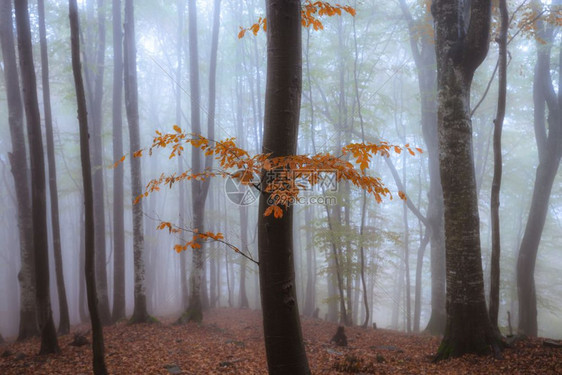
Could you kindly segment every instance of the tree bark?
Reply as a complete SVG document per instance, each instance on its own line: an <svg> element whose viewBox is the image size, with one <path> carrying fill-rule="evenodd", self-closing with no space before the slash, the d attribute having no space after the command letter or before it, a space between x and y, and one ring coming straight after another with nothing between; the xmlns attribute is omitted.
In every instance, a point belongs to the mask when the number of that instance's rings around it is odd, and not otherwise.
<svg viewBox="0 0 562 375"><path fill-rule="evenodd" d="M260 197L258 216L258 235L260 287L267 360L270 374L310 374L303 342L296 296L293 250L293 208L285 208L282 219L263 215L268 205L268 194L263 191ZM301 8L299 0L267 0L266 5L266 13L268 22L267 41L267 78L263 144L262 152L271 153L272 157L294 155L296 151L302 83Z"/></svg>
<svg viewBox="0 0 562 375"><path fill-rule="evenodd" d="M423 32L421 34L404 0L400 0L400 5L407 22L410 36L410 45L415 64L416 64L421 101L421 121L423 138L427 148L428 162L430 181L428 206L426 219L430 235L431 267L431 304L432 310L430 318L425 330L430 333L436 335L443 334L446 320L445 307L445 241L443 225L443 196L440 177L439 165L437 103L437 85L435 45L429 33ZM421 20L427 26L433 28L433 22L429 13L424 13Z"/></svg>
<svg viewBox="0 0 562 375"><path fill-rule="evenodd" d="M37 320L41 337L40 354L55 353L60 351L58 344L56 332L52 314L49 283L48 247L45 168L40 116L37 95L36 79L33 59L28 4L27 0L15 1L15 8L18 42L20 72L24 96L24 106L26 115L31 167L32 227L33 249L34 255L36 288Z"/></svg>
<svg viewBox="0 0 562 375"><path fill-rule="evenodd" d="M124 177L124 167L123 163L119 163L113 170L113 235L114 271L113 302L112 321L115 322L125 318L126 313L125 290L125 244L124 221L124 189L123 185ZM121 159L123 152L123 126L122 115L123 93L123 49L122 38L123 40L121 9L121 0L113 0L112 4L113 22L113 81L112 114L113 142L113 158L115 162Z"/></svg>
<svg viewBox="0 0 562 375"><path fill-rule="evenodd" d="M133 210L133 243L134 265L134 311L130 322L137 323L147 322L149 318L147 307L145 285L144 240L143 225L143 206L142 199L135 203L135 199L142 194L142 183L141 160L132 156L140 147L139 113L138 108L138 92L136 58L136 49L133 0L125 0L124 42L124 80L126 111L129 128L131 175L131 183Z"/></svg>
<svg viewBox="0 0 562 375"><path fill-rule="evenodd" d="M105 28L105 9L104 0L95 0L97 5L97 41L91 43L92 49L87 57L91 59L88 68L84 70L88 90L89 116L92 141L91 154L94 195L94 203L96 247L96 278L99 303L99 311L102 324L107 325L111 323L111 315L109 304L106 256L105 200L104 196L103 165L103 151L102 138L103 116L102 110L103 98L103 83L104 79L106 35ZM94 0L88 0L87 4L91 23L94 24ZM88 27L88 34L93 34L92 27Z"/></svg>
<svg viewBox="0 0 562 375"><path fill-rule="evenodd" d="M539 164L536 170L532 199L526 226L520 247L517 264L517 281L519 304L519 332L532 337L537 336L538 331L537 312L537 301L534 274L537 254L548 210L550 196L562 155L562 95L556 94L552 84L553 79L550 67L550 60L552 44L554 40L554 26L546 25L541 21L537 21L537 32L539 37L547 43L543 44L537 41L537 60L533 88L533 96L535 107L534 129L539 155ZM545 121L545 102L548 109L548 127ZM562 73L562 66L559 66L558 74ZM558 58L562 63L562 51ZM562 83L562 78L559 76L559 84ZM541 4L535 2L535 7Z"/></svg>
<svg viewBox="0 0 562 375"><path fill-rule="evenodd" d="M77 5L76 0L69 0L69 13L71 34L72 64L76 92L80 133L80 148L84 195L85 233L85 269L88 305L90 315L92 330L93 367L94 374L99 375L107 374L104 358L104 348L103 329L98 310L98 302L96 289L95 256L95 232L92 175L90 159L88 125L87 111L84 87L81 70L79 34L80 30Z"/></svg>
<svg viewBox="0 0 562 375"><path fill-rule="evenodd" d="M14 181L18 213L18 230L20 245L20 256L21 268L18 274L18 278L20 286L20 319L18 337L18 342L39 334L36 318L36 311L35 282L32 233L32 223L30 195L30 190L28 178L29 169L27 159L26 143L24 133L24 117L14 42L11 0L1 0L0 5L0 40L2 51L8 110L8 119L12 148L12 152L8 154L11 166L11 171Z"/></svg>
<svg viewBox="0 0 562 375"><path fill-rule="evenodd" d="M70 330L70 326L68 306L64 278L60 231L59 214L58 193L55 155L50 95L49 70L45 20L45 11L44 0L38 0L39 25L42 75L43 95L43 99L45 119L45 126L47 146L47 153L49 177L49 186L51 210L51 219L54 257L60 317L60 321L58 330L59 334L67 334Z"/></svg>
<svg viewBox="0 0 562 375"><path fill-rule="evenodd" d="M498 322L500 281L500 257L501 251L499 210L500 202L500 193L502 174L502 159L501 138L503 125L506 109L507 73L507 36L509 24L509 18L506 0L500 0L499 7L501 20L500 33L498 37L499 50L498 65L499 69L498 96L497 114L494 123L493 148L494 156L494 168L491 193L491 220L492 246L490 278L489 316L494 329L499 334Z"/></svg>
<svg viewBox="0 0 562 375"><path fill-rule="evenodd" d="M472 125L470 115L470 88L474 72L487 55L490 26L491 0L475 0L467 4L442 0L433 0L432 11L435 22L435 39L438 73L438 125L441 181L444 199L447 293L446 307L447 315L445 333L437 354L437 360L458 356L468 353L485 354L492 348L498 354L499 348L486 308L480 242L478 204L472 146ZM467 17L470 13L470 23Z"/></svg>

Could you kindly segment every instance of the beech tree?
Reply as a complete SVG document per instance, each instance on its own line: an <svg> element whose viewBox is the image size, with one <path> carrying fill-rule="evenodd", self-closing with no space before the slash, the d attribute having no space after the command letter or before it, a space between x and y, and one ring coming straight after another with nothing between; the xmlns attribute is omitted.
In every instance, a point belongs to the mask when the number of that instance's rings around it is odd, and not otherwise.
<svg viewBox="0 0 562 375"><path fill-rule="evenodd" d="M149 318L147 310L145 283L144 242L142 201L135 201L142 191L142 176L140 159L131 158L131 183L133 206L133 241L134 263L134 310L131 321L137 323L146 322ZM126 110L129 127L129 141L131 154L135 153L140 147L139 112L138 107L138 90L136 60L136 49L134 15L134 5L132 0L125 0L124 46L124 81Z"/></svg>
<svg viewBox="0 0 562 375"><path fill-rule="evenodd" d="M125 318L125 244L124 221L124 190L123 186L124 174L124 168L122 164L118 164L113 170L113 235L114 271L113 302L112 321L115 322L121 319ZM123 46L122 41L123 33L122 29L121 4L121 0L113 0L112 4L113 16L113 81L112 114L113 140L113 154L114 160L118 160L123 154L123 129L122 116L123 94Z"/></svg>
<svg viewBox="0 0 562 375"><path fill-rule="evenodd" d="M107 374L104 358L104 347L102 323L98 310L98 298L96 289L95 232L93 193L93 187L90 158L88 126L88 121L85 92L81 69L79 36L80 30L77 4L76 0L69 0L69 13L71 36L72 66L77 102L78 118L80 133L80 151L84 194L85 240L85 273L88 305L92 330L93 368L95 375L103 375Z"/></svg>
<svg viewBox="0 0 562 375"><path fill-rule="evenodd" d="M296 293L293 253L293 207L285 208L282 219L263 215L269 206L268 200L269 194L262 192L259 199L258 220L258 248L260 263L259 269L262 311L265 318L263 321L269 374L306 374L310 373L302 337ZM263 142L262 149L264 153L271 153L272 158L296 154L302 82L301 13L300 0L268 0L266 4L267 24L267 69Z"/></svg>
<svg viewBox="0 0 562 375"><path fill-rule="evenodd" d="M18 341L23 340L38 334L36 318L35 287L35 279L32 235L32 220L29 182L27 177L29 171L24 129L24 118L14 42L11 0L1 0L0 5L0 41L2 52L8 109L8 120L10 131L12 150L9 157L16 195L18 218L18 228L20 247L20 255L21 267L18 275L20 296L19 326Z"/></svg>
<svg viewBox="0 0 562 375"><path fill-rule="evenodd" d="M549 201L552 189L562 156L562 95L553 88L553 73L550 66L551 53L556 33L559 27L551 23L538 19L536 23L537 41L537 56L533 84L534 118L534 128L539 158L527 222L521 243L517 263L517 283L519 302L519 332L531 336L537 336L537 300L534 275L536 260L540 242L549 207ZM533 5L538 14L541 9L542 4L538 1L534 1ZM558 68L558 76L562 71L562 64ZM548 110L548 120L545 119L545 110Z"/></svg>
<svg viewBox="0 0 562 375"><path fill-rule="evenodd" d="M61 334L67 334L70 330L70 326L68 306L64 279L60 229L57 178L54 144L49 75L49 65L47 49L47 43L45 19L45 7L44 0L38 0L39 25L40 39L42 81L43 91L43 100L45 120L45 127L47 146L47 153L49 177L49 186L51 213L51 220L56 279L59 307L60 321L58 331Z"/></svg>
<svg viewBox="0 0 562 375"><path fill-rule="evenodd" d="M36 78L33 57L28 6L27 0L15 1L15 10L17 30L20 72L24 97L24 105L27 123L27 132L30 150L32 213L32 232L35 278L36 286L37 320L41 337L41 354L60 352L51 307L49 280L47 219L46 204L46 191L45 168L40 115L37 94Z"/></svg>
<svg viewBox="0 0 562 375"><path fill-rule="evenodd" d="M410 46L416 67L420 94L421 124L423 137L427 150L430 181L428 196L428 206L426 216L422 219L428 231L431 249L431 315L425 330L433 334L443 334L445 325L445 244L443 224L443 196L440 177L439 164L439 151L437 121L437 81L435 45L428 30L433 28L433 21L429 12L425 11L419 19L414 19L404 0L400 0L400 6L408 25L409 38ZM414 331L419 331L421 304L421 267L424 253L419 251L416 274L416 294L414 310ZM419 217L417 210L411 211ZM423 251L423 247L419 247Z"/></svg>
<svg viewBox="0 0 562 375"><path fill-rule="evenodd" d="M433 0L432 11L435 23L435 42L438 77L438 124L441 183L443 188L445 229L447 290L446 304L447 316L444 336L435 359L444 359L470 353L486 353L493 349L496 354L499 350L498 341L492 328L486 306L482 266L479 228L480 224L472 148L472 125L470 111L470 89L474 73L487 55L489 39L491 12L491 0L474 0L468 3L448 0Z"/></svg>

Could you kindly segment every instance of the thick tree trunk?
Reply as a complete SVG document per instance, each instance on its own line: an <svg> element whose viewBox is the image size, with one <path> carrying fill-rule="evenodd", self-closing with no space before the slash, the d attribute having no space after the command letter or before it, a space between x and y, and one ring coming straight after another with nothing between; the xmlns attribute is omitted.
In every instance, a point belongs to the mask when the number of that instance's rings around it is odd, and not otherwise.
<svg viewBox="0 0 562 375"><path fill-rule="evenodd" d="M142 199L135 203L136 198L142 194L142 183L141 162L140 158L131 157L131 183L133 210L133 244L134 266L134 310L131 321L135 323L147 322L149 318L147 307L145 285L144 240L143 225L143 206ZM138 92L136 58L136 49L133 0L125 0L124 42L124 80L126 111L129 128L130 156L140 149L140 137L138 103Z"/></svg>
<svg viewBox="0 0 562 375"><path fill-rule="evenodd" d="M47 218L46 207L46 188L44 154L42 140L40 116L37 95L36 79L33 59L28 4L27 0L15 1L15 7L21 80L24 94L24 106L26 115L31 167L32 227L33 249L34 255L36 288L37 320L41 337L41 354L56 353L59 349L51 308L49 280Z"/></svg>
<svg viewBox="0 0 562 375"><path fill-rule="evenodd" d="M125 245L124 222L124 189L123 185L124 177L124 165L120 162L113 170L113 235L114 271L113 302L112 321L115 322L125 318L126 313L125 290ZM113 22L113 82L112 115L113 139L113 158L115 162L121 159L123 152L123 126L122 115L123 93L123 47L122 42L123 34L122 29L121 4L121 0L113 0L112 4Z"/></svg>
<svg viewBox="0 0 562 375"><path fill-rule="evenodd" d="M28 179L29 170L24 132L24 117L18 74L13 32L12 9L10 0L1 0L0 5L0 41L2 52L8 109L8 118L12 147L12 151L9 156L16 195L18 214L18 229L20 245L20 256L21 268L18 274L18 278L20 285L20 318L18 340L23 340L38 334L36 315L35 281L32 236L32 218L31 213L30 190Z"/></svg>
<svg viewBox="0 0 562 375"><path fill-rule="evenodd" d="M489 0L474 0L467 10L458 3L442 0L434 0L432 6L435 23L435 39L438 73L438 96L439 102L438 117L441 184L443 189L444 204L447 286L447 319L444 337L438 351L436 359L443 359L469 353L487 354L491 348L497 353L499 347L486 308L480 242L478 204L472 145L472 125L470 115L470 88L474 72L487 55L490 24L491 4ZM470 25L463 14L470 10Z"/></svg>
<svg viewBox="0 0 562 375"><path fill-rule="evenodd" d="M47 49L44 0L38 0L39 25L42 75L43 95L43 99L45 119L45 126L47 146L47 152L49 176L49 186L51 210L51 219L54 257L60 317L60 322L58 330L59 334L65 334L69 333L70 327L69 315L65 284L64 279L60 231L57 181L52 119L50 95L49 68Z"/></svg>
<svg viewBox="0 0 562 375"><path fill-rule="evenodd" d="M261 193L258 214L258 243L260 267L259 271L264 330L268 368L270 374L310 374L302 337L296 293L293 251L293 207L286 208L281 219L263 215L268 205L268 193ZM264 128L263 152L272 153L272 157L292 155L296 152L302 80L300 0L268 0L266 13L268 22L267 41L268 45L266 98Z"/></svg>
<svg viewBox="0 0 562 375"><path fill-rule="evenodd" d="M72 64L76 92L80 133L80 148L84 195L85 231L85 250L86 254L85 267L88 301L88 305L91 321L92 333L93 366L94 374L99 375L107 374L104 358L104 349L103 330L98 310L98 303L95 278L95 233L92 176L90 158L87 111L84 87L81 70L79 36L80 32L78 12L76 0L69 0L69 13L71 34Z"/></svg>

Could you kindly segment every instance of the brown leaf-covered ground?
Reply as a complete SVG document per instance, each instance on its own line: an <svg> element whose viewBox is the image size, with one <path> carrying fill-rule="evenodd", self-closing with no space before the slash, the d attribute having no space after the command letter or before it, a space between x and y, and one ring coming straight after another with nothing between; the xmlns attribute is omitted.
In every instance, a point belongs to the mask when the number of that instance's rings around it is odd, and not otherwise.
<svg viewBox="0 0 562 375"><path fill-rule="evenodd" d="M119 324L105 328L106 361L110 374L267 374L262 333L260 312L247 310L219 309L207 313L203 325L191 324L175 327L171 322L136 325ZM318 320L303 317L303 332L312 374L337 374L352 373L377 374L562 374L562 349L542 347L542 340L530 340L518 342L515 347L504 351L502 360L485 357L468 356L435 364L431 362L432 355L436 352L439 342L438 338L421 335L409 335L392 331L355 328L345 328L349 345L346 349L329 343L338 325ZM39 342L36 338L25 342L0 345L0 374L91 374L91 353L89 345L78 347L70 345L75 336L71 334L60 337L61 354L38 356ZM74 328L74 332L88 329L84 326Z"/></svg>

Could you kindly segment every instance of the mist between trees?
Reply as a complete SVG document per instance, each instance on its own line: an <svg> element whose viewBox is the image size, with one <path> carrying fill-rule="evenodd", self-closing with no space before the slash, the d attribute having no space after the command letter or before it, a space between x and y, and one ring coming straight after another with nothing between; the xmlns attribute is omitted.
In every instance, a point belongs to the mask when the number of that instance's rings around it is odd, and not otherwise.
<svg viewBox="0 0 562 375"><path fill-rule="evenodd" d="M92 228L86 228L76 85L72 69L68 3L63 1L15 2L1 0L0 153L0 332L4 338L25 339L46 332L52 323L64 335L72 325L90 321L84 266L87 231L94 230L95 284L100 324L107 326L124 319L144 322L154 317L178 316L178 322L204 321L205 311L223 306L279 311L291 301L291 310L275 317L286 322L287 341L266 344L270 372L280 360L271 351L276 344L296 345L292 356L304 354L298 314L350 325L439 334L447 333L440 355L463 329L454 318L466 299L483 322L481 332L562 338L562 256L562 187L559 165L562 154L562 112L559 81L562 38L559 31L560 1L507 1L509 26L502 33L500 8L490 1L454 2L455 21L446 17L445 0L347 1L340 7L321 2L237 0L118 1L90 0L78 1L80 55L89 135L93 214ZM349 180L331 178L332 170L312 169L322 183L308 186L309 177L297 176L301 194L281 201L283 215L262 215L273 202L258 169L251 182L221 177L172 181L134 204L151 179L222 170L221 161L188 144L178 156L159 149L135 159L134 151L150 147L157 132L174 134L175 126L187 134L200 135L213 142L235 138L236 146L253 156L330 155L353 164L360 175L380 178L394 198L379 201ZM379 144L383 141L406 148L388 155L371 155L365 170L356 153L342 154L342 148L351 144ZM194 233L221 233L222 241L193 237L199 247L175 253L174 246L189 241ZM276 266L294 275L294 279L268 280ZM275 19L274 7L280 7L292 17ZM492 264L492 245L502 246L497 262ZM453 285L479 285L465 295ZM177 230L157 230L161 222L171 222ZM275 331L274 322L263 321L266 333ZM424 152L411 157L409 147L420 147ZM308 369L305 356L296 373ZM492 220L493 208L498 207L499 221ZM280 292L267 288L280 284ZM491 199L492 186L499 195Z"/></svg>

